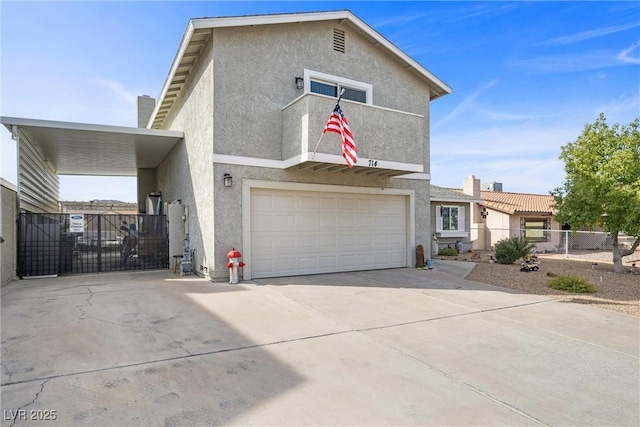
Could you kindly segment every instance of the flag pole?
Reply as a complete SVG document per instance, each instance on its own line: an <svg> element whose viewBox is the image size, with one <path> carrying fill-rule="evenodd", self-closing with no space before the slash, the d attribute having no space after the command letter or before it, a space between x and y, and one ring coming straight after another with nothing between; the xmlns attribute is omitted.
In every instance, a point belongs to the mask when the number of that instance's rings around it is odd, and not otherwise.
<svg viewBox="0 0 640 427"><path fill-rule="evenodd" d="M314 159L318 148L321 141L323 137L325 132L323 131L318 141L314 150L311 158L312 160ZM345 91L345 88L342 88L339 95L336 105L338 105Z"/></svg>

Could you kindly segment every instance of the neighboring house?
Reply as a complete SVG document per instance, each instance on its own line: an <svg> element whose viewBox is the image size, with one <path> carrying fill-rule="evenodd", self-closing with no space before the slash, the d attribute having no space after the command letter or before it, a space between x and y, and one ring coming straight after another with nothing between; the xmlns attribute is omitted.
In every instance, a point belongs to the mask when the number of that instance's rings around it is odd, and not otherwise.
<svg viewBox="0 0 640 427"><path fill-rule="evenodd" d="M57 173L82 174L81 166L96 171L100 157L94 155L105 141L112 146L107 157L113 167L112 175L138 175L138 206L142 208L146 193L160 192L164 202L179 200L183 215L177 214L194 255L194 270L212 278L228 278L227 253L234 247L243 253L245 279L275 276L415 266L415 245L430 246L432 232L429 202L421 196L429 193L430 178L429 135L430 102L451 92L447 85L349 11L194 19L189 23L156 105L150 97L139 98L139 125L148 129L115 128L95 125L45 123L34 120L2 118L21 146L34 146L39 160L55 195ZM350 169L341 157L341 138L333 133L325 134L315 153L316 146L341 90L345 89L341 105L355 139L360 160ZM85 146L94 151L86 154L86 162L66 162L73 148L80 154ZM74 141L84 136L87 141L72 148L67 132L74 131ZM71 150L61 155L55 150Z"/></svg>
<svg viewBox="0 0 640 427"><path fill-rule="evenodd" d="M501 183L492 183L482 187L492 190L481 190L480 180L472 175L465 180L463 189L449 189L461 195L468 195L481 200L474 207L475 219L472 232L473 248L479 250L490 250L499 240L516 235L526 237L535 244L538 251L556 251L563 243L563 233L551 232L561 230L562 226L553 220L553 196L521 193L503 192Z"/></svg>
<svg viewBox="0 0 640 427"><path fill-rule="evenodd" d="M492 248L498 240L516 235L522 235L536 245L537 251L541 252L558 250L562 243L563 234L556 231L562 230L562 225L553 220L553 196L546 195L492 191L481 191L480 195L488 211L486 225L488 236L487 241Z"/></svg>
<svg viewBox="0 0 640 427"><path fill-rule="evenodd" d="M436 254L442 249L447 247L456 248L456 242L461 242L463 250L467 250L478 245L477 224L481 217L478 208L482 202L480 198L462 193L458 190L431 185L430 201L431 205L431 227L434 232L432 236L431 253Z"/></svg>

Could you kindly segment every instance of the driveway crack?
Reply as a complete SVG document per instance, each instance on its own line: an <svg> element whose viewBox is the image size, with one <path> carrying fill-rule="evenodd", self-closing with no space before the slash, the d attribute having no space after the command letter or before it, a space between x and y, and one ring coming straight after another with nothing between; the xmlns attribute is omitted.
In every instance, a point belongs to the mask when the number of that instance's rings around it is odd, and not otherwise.
<svg viewBox="0 0 640 427"><path fill-rule="evenodd" d="M15 411L16 414L21 412L25 408L35 403L36 401L40 396L43 391L46 384L46 383L50 381L50 378L44 380L41 384L40 389L36 394L32 401L26 404L19 408ZM9 427L13 427L18 420L18 417L15 417L13 421Z"/></svg>

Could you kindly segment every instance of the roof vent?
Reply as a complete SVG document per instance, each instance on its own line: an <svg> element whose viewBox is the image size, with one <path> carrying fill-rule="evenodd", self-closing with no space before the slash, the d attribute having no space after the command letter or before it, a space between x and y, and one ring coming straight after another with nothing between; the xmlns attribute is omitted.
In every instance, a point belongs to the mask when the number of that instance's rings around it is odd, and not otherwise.
<svg viewBox="0 0 640 427"><path fill-rule="evenodd" d="M340 52L343 53L345 52L345 32L341 30L337 29L333 29L333 47L334 51Z"/></svg>

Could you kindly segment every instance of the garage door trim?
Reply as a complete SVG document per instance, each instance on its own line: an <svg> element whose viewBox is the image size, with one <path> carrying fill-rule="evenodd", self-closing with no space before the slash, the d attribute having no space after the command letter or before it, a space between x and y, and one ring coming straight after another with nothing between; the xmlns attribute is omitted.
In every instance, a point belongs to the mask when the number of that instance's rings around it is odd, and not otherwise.
<svg viewBox="0 0 640 427"><path fill-rule="evenodd" d="M247 266L244 271L244 280L251 280L252 276L251 243L251 188L282 190L360 194L379 195L398 195L407 196L408 201L407 210L407 232L406 265L408 268L411 264L411 259L412 249L415 245L415 191L408 189L379 188L352 186L317 184L244 179L242 185L242 225L243 257Z"/></svg>

